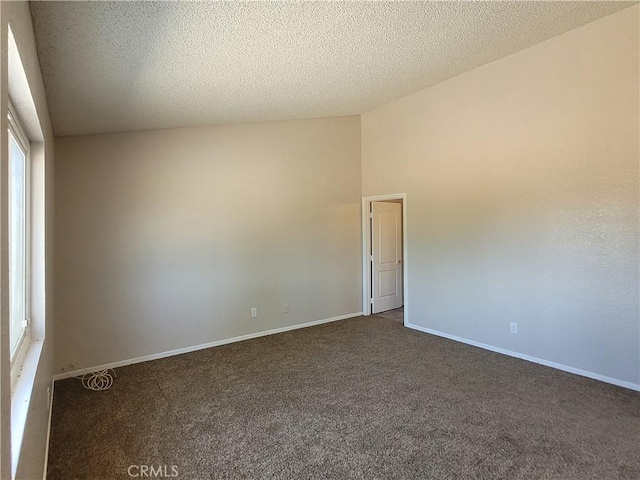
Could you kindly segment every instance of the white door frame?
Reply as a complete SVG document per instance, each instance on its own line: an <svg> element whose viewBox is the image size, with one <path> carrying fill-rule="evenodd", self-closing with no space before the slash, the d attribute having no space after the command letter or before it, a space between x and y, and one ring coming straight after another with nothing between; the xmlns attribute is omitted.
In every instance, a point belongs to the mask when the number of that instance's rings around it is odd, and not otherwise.
<svg viewBox="0 0 640 480"><path fill-rule="evenodd" d="M363 282L363 315L371 315L372 308L371 303L371 279L370 257L368 253L370 250L370 236L369 207L371 202L395 200L402 200L402 237L403 250L402 254L403 272L403 293L404 315L403 323L406 325L408 323L408 261L407 238L407 197L406 193L362 197L362 264L363 274L362 278Z"/></svg>

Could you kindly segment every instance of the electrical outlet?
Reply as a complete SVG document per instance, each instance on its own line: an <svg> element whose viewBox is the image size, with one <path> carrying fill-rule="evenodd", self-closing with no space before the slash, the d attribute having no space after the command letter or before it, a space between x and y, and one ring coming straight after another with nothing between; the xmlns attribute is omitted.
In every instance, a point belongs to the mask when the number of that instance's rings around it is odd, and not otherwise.
<svg viewBox="0 0 640 480"><path fill-rule="evenodd" d="M252 318L256 318L258 315L257 307L252 307L251 310L251 316Z"/></svg>
<svg viewBox="0 0 640 480"><path fill-rule="evenodd" d="M518 327L517 323L513 322L511 322L510 325L510 333L513 334L517 334L518 332Z"/></svg>
<svg viewBox="0 0 640 480"><path fill-rule="evenodd" d="M284 304L284 308L283 311L284 313L288 313L289 311L289 304Z"/></svg>

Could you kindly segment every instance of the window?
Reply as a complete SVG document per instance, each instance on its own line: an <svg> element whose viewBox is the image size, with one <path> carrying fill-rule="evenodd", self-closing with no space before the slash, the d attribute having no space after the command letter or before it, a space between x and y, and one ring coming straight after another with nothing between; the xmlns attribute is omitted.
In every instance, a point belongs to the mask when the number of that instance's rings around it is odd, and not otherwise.
<svg viewBox="0 0 640 480"><path fill-rule="evenodd" d="M30 341L29 314L29 294L30 210L29 206L30 194L30 168L29 143L20 126L11 106L10 105L8 119L9 126L8 133L9 159L9 204L9 270L10 342L12 377L15 369L20 367L22 358L28 349Z"/></svg>

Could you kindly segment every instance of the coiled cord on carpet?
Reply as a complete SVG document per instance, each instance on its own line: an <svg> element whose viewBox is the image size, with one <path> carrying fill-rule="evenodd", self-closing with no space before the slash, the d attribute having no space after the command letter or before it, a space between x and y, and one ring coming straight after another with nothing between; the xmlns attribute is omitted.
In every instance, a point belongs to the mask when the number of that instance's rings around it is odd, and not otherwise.
<svg viewBox="0 0 640 480"><path fill-rule="evenodd" d="M113 385L114 379L117 375L113 369L105 369L100 371L90 372L81 376L75 377L81 380L84 388L93 391L103 391L109 389Z"/></svg>

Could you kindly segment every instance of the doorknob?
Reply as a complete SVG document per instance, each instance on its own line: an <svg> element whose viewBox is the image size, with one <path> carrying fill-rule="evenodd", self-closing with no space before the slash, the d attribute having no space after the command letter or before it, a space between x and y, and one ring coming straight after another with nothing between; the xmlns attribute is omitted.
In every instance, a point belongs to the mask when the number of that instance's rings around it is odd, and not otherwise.
<svg viewBox="0 0 640 480"><path fill-rule="evenodd" d="M398 259L398 263L401 264L402 262L401 258L399 261Z"/></svg>

